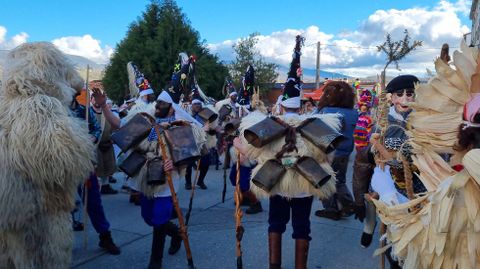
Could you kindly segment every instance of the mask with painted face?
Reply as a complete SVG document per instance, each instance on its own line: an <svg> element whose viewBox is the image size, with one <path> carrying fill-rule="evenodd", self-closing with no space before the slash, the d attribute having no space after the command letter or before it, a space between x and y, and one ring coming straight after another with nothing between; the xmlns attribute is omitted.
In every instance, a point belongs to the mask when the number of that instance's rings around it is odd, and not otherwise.
<svg viewBox="0 0 480 269"><path fill-rule="evenodd" d="M413 102L414 102L415 98L414 90L410 89L403 89L405 90L396 91L392 93L392 102L394 106L396 111L400 113L407 112L411 111L411 107L409 107L408 103Z"/></svg>

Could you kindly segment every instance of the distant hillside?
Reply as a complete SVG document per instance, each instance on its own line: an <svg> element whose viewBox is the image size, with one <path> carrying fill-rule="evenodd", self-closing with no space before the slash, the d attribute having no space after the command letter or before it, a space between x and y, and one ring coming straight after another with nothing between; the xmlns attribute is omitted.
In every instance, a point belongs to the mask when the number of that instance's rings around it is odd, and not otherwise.
<svg viewBox="0 0 480 269"><path fill-rule="evenodd" d="M350 78L352 77L339 73L331 72L320 70L320 79L321 81L325 79L326 78L332 79L337 78ZM315 81L316 71L317 70L313 69L304 68L303 71L303 78L304 82L313 82ZM278 82L282 82L286 80L289 69L289 68L284 66L280 66L277 71L278 71L279 75L277 79Z"/></svg>

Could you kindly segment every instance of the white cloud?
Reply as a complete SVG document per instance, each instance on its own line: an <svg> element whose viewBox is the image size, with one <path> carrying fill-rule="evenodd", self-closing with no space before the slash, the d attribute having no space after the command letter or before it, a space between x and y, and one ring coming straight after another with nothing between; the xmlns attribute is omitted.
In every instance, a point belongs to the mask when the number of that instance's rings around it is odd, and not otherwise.
<svg viewBox="0 0 480 269"><path fill-rule="evenodd" d="M101 47L101 41L97 39L94 39L91 35L87 34L82 36L70 36L58 38L53 40L52 43L65 53L68 54L80 56L87 58L97 63L106 63L109 59L113 52L113 48L107 46Z"/></svg>
<svg viewBox="0 0 480 269"><path fill-rule="evenodd" d="M7 29L3 26L0 25L0 49L8 50L14 48L19 45L24 43L27 42L28 37L29 37L27 33L23 32L12 37L13 38L8 39L6 35L7 33Z"/></svg>
<svg viewBox="0 0 480 269"><path fill-rule="evenodd" d="M286 67L290 62L295 36L301 33L306 39L306 45L302 50L302 67L307 68L315 68L316 62L316 42L320 41L323 45L321 51L321 70L338 72L353 76L368 76L378 74L384 66L385 56L377 51L375 47L383 42L386 34L390 32L394 39L402 38L404 29L408 30L413 40L423 40L423 45L400 62L401 72L421 75L426 73L426 68L433 69L433 61L439 54L439 49L443 43L449 43L451 47L458 47L462 36L470 31L470 27L462 24L459 16L468 16L471 1L463 0L452 2L442 0L434 7L416 7L403 10L392 9L388 10L377 10L362 22L355 30L338 33L327 33L320 31L318 26L313 25L304 29L288 29L258 37L257 49L267 60ZM218 54L221 59L227 61L234 59L232 47L238 40L228 40L221 43L209 44L210 51ZM392 65L391 74L398 73Z"/></svg>
<svg viewBox="0 0 480 269"><path fill-rule="evenodd" d="M454 3L448 2L450 1L441 0L436 8L436 9L445 11L449 11L460 12L464 14L462 15L468 16L470 12L470 9L472 2L471 0L458 0L458 1Z"/></svg>
<svg viewBox="0 0 480 269"><path fill-rule="evenodd" d="M99 64L104 64L108 62L114 51L109 45L101 47L101 41L92 37L91 35L87 34L82 36L73 36L61 37L53 40L52 43L58 47L62 51L67 54L81 56L91 60ZM22 32L10 38L7 38L7 31L6 27L0 25L0 49L5 50L9 50L14 48L19 45L27 42L29 37L28 33Z"/></svg>

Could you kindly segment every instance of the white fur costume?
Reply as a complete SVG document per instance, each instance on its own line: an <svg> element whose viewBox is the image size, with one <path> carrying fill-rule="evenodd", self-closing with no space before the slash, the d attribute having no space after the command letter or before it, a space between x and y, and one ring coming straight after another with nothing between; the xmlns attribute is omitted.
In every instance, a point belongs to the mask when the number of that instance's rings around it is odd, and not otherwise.
<svg viewBox="0 0 480 269"><path fill-rule="evenodd" d="M157 185L153 186L147 184L147 165L145 164L141 169L138 174L131 179L135 182L135 188L140 191L146 196L150 198L157 196L155 195L165 196L169 196L169 188L168 184ZM179 111L180 107L178 106L174 106L176 120L185 120L191 122L192 130L198 147L201 148L206 142L205 132L203 130L199 125L192 122L193 118L185 118L184 115L189 115L184 111ZM161 156L161 152L159 150L159 154L155 154L158 148L158 141L150 141L146 138L138 145L133 149L146 154L147 159L151 159L157 156ZM144 112L154 117L155 115L155 108L156 102L147 105L146 104L142 105L134 106L135 110L131 110L126 118L127 123L135 115L139 113ZM176 190L178 187L179 180L185 176L186 165L172 171L172 179ZM168 159L171 159L169 150L167 150ZM163 141L166 141L165 137L162 136Z"/></svg>
<svg viewBox="0 0 480 269"><path fill-rule="evenodd" d="M93 144L90 140L86 123L73 117L68 107L75 93L81 89L83 83L81 78L63 54L50 43L28 43L20 46L10 52L7 58L0 95L0 268L66 268L70 266L73 241L70 212L74 207L74 196L78 184L87 178L93 169L92 163L94 151Z"/></svg>
<svg viewBox="0 0 480 269"><path fill-rule="evenodd" d="M322 199L327 198L335 192L335 181L334 172L329 163L326 154L309 141L297 133L296 146L298 149L298 156L308 156L314 158L326 172L332 176L330 180L319 189L314 188L303 176L294 169L287 169L287 171L277 185L274 186L270 193L266 192L252 183L251 189L257 197L268 197L280 193L294 196L301 193L307 193ZM247 150L246 154L249 159L257 160L258 164L252 171L252 179L267 160L274 159L276 154L280 151L285 142L283 136L260 148L255 148L247 142L243 134L245 130L266 118L268 116L256 111L243 118L240 126L242 143L247 146ZM298 117L285 119L281 116L279 118L283 120L288 124L294 127L299 126L302 122L308 118L315 117L322 119L327 124L336 130L340 130L340 120L336 114L317 114L315 115L299 115Z"/></svg>

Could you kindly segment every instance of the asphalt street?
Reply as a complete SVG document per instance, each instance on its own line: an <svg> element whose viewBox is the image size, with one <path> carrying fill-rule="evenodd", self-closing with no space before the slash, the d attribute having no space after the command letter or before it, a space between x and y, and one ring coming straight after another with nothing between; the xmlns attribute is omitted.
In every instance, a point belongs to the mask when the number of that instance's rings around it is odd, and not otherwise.
<svg viewBox="0 0 480 269"><path fill-rule="evenodd" d="M234 188L228 183L225 204L220 200L223 187L223 171L211 166L206 178L207 190L196 190L188 232L194 263L197 269L217 268L236 269L235 238L235 227L233 194ZM129 203L127 193L120 192L118 195L102 195L104 209L109 220L114 241L121 247L122 253L117 256L110 255L98 248L98 237L91 224L87 221L86 232L75 232L75 241L72 268L85 269L116 268L147 268L152 238L152 228L145 224L140 214L140 207ZM311 218L311 238L308 263L308 268L319 269L349 268L362 269L379 268L379 258L371 256L379 244L377 232L371 247L362 249L359 243L363 225L352 217L336 221L320 218L314 215L315 210L322 209L320 201L314 201ZM262 200L264 212L254 215L244 215L242 221L245 231L242 243L244 269L259 269L268 268L268 242L267 238L268 200ZM292 230L290 224L283 238L282 269L294 268L294 241L291 237ZM163 263L165 269L179 268L183 269L187 268L186 255L183 246L176 255L170 256L165 249ZM191 192L186 190L182 187L178 194L180 204L185 214ZM112 186L119 190L124 181L124 174L118 173L114 175L119 181ZM349 186L351 186L352 165L352 155L347 178ZM167 237L166 249L170 241Z"/></svg>

